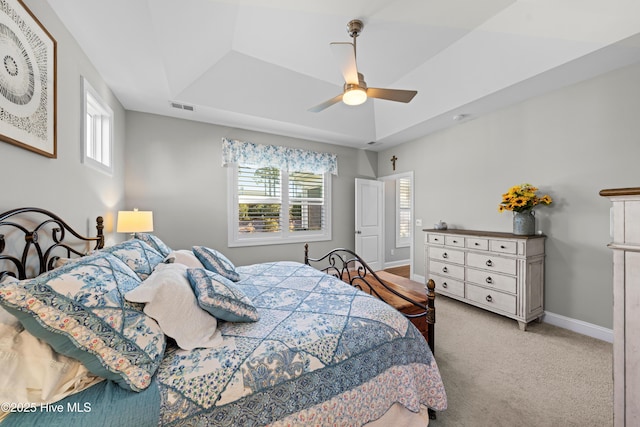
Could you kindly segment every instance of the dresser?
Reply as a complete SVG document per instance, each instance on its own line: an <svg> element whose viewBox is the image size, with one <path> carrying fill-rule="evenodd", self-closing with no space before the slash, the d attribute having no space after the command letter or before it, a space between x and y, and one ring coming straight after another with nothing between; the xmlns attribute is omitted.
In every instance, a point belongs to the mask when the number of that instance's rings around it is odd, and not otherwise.
<svg viewBox="0 0 640 427"><path fill-rule="evenodd" d="M425 279L433 279L436 285L436 292L516 320L523 332L529 322L543 316L544 288L544 235L521 236L508 233L466 230L445 230L425 229Z"/></svg>
<svg viewBox="0 0 640 427"><path fill-rule="evenodd" d="M613 250L613 327L614 331L613 350L614 400L614 426L640 426L640 188L623 188L619 189L601 190L600 195L608 198L612 201L611 220L611 242L608 246Z"/></svg>

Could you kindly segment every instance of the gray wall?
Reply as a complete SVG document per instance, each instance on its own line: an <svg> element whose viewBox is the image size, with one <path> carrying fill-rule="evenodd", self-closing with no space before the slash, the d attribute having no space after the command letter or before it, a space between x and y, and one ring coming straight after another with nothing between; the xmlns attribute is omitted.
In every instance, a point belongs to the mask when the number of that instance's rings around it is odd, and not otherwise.
<svg viewBox="0 0 640 427"><path fill-rule="evenodd" d="M120 237L113 234L113 219L124 199L124 182L125 112L78 45L58 19L47 3L42 1L26 0L27 6L57 41L57 159L52 159L0 141L0 159L2 170L3 183L0 201L0 211L26 206L34 206L48 209L59 215L80 232L95 234L95 218L100 215L105 218L109 242ZM96 90L114 111L115 137L114 143L115 157L114 175L110 176L81 164L80 118L81 104L81 75L85 76Z"/></svg>
<svg viewBox="0 0 640 427"><path fill-rule="evenodd" d="M153 210L155 234L174 249L190 248L194 245L204 245L221 250L237 265L284 259L303 261L303 243L238 248L227 248L227 169L221 166L221 139L225 137L265 144L281 145L334 153L338 156L339 175L332 178L333 241L311 243L311 256L318 256L335 247L354 248L354 177L375 178L377 170L377 156L361 150L262 133L136 112L127 112L127 136L129 140L126 159L127 207Z"/></svg>
<svg viewBox="0 0 640 427"><path fill-rule="evenodd" d="M396 172L415 171L415 218L428 225L444 220L453 228L511 232L511 214L496 212L502 195L512 185L528 182L538 186L553 197L554 205L537 209L537 225L546 235L546 266L545 309L550 312L608 328L612 328L612 253L606 246L609 241L609 201L599 196L600 189L640 185L638 162L640 154L640 65L634 65L527 101L520 104L379 153L379 169L380 175L391 174L391 164L385 160L396 154L398 159ZM424 234L416 228L414 261L416 275L424 275Z"/></svg>

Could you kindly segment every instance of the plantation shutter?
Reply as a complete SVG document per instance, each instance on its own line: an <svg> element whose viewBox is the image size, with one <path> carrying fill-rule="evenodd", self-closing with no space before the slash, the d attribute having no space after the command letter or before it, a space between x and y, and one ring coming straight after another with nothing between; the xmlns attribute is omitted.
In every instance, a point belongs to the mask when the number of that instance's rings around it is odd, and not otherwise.
<svg viewBox="0 0 640 427"><path fill-rule="evenodd" d="M324 195L324 175L301 172L294 172L289 174L289 230L293 232L304 231L322 230L325 222Z"/></svg>
<svg viewBox="0 0 640 427"><path fill-rule="evenodd" d="M410 242L411 212L411 208L410 204L411 198L411 186L409 178L400 178L397 182L397 222L396 243L396 247L400 247L409 246Z"/></svg>
<svg viewBox="0 0 640 427"><path fill-rule="evenodd" d="M239 213L238 225L240 233L273 233L282 231L282 215L281 174L277 168L256 168L245 166L238 166L238 191Z"/></svg>

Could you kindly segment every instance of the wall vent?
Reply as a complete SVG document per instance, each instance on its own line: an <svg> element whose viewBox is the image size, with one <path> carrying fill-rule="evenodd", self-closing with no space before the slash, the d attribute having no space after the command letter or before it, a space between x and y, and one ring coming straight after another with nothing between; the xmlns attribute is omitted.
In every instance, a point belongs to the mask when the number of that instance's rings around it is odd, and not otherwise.
<svg viewBox="0 0 640 427"><path fill-rule="evenodd" d="M189 111L195 111L195 110L194 106L180 103L179 102L171 101L170 100L170 105L172 108L184 110Z"/></svg>

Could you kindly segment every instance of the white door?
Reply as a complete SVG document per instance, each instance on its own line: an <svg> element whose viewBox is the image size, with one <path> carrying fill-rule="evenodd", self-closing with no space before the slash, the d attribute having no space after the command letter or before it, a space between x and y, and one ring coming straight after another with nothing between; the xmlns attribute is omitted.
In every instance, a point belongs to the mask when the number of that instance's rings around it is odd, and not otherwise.
<svg viewBox="0 0 640 427"><path fill-rule="evenodd" d="M376 271L382 268L383 262L383 182L375 180L360 179L355 178L355 194L356 198L355 209L355 251L369 266L372 270Z"/></svg>

